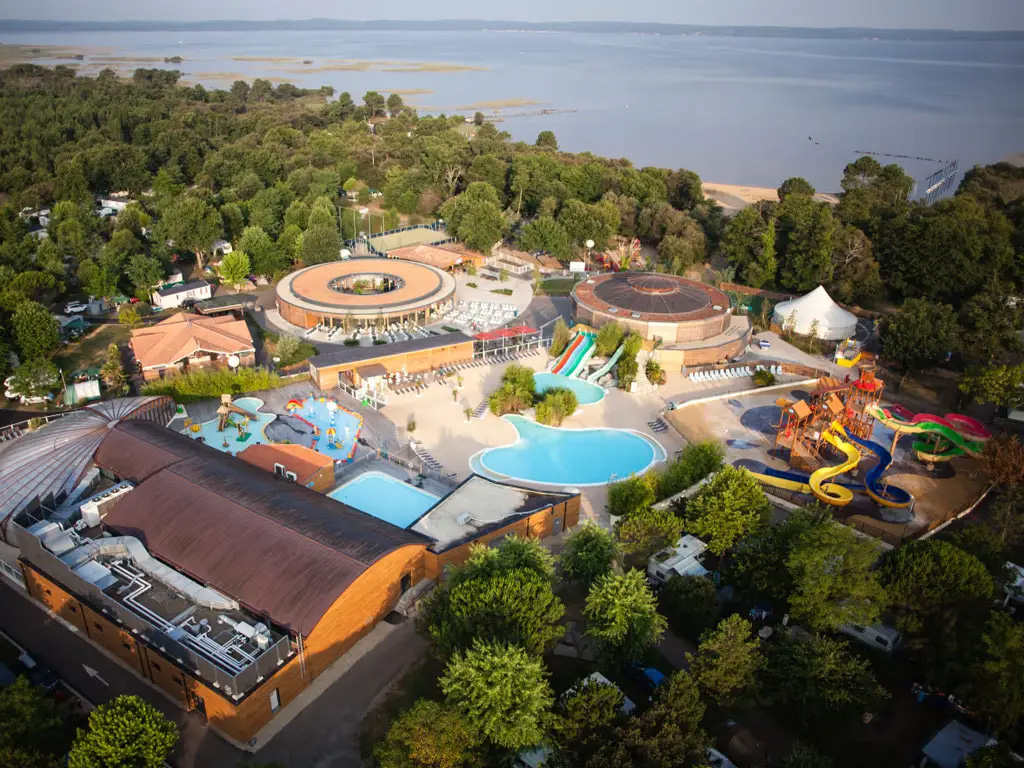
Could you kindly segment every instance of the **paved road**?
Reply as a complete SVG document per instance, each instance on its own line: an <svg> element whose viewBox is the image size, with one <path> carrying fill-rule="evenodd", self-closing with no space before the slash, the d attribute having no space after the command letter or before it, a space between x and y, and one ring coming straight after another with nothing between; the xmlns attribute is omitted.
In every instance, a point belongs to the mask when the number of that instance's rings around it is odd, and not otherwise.
<svg viewBox="0 0 1024 768"><path fill-rule="evenodd" d="M181 737L170 762L177 768L212 768L219 765L228 768L236 765L245 755L222 739L207 727L199 714L184 712L159 693L106 656L49 615L22 592L0 580L0 627L17 642L91 701L98 704L118 695L131 694L145 698L179 726ZM83 663L97 671L104 682L90 676L84 671Z"/></svg>
<svg viewBox="0 0 1024 768"><path fill-rule="evenodd" d="M330 671L313 683L310 693L316 692L318 697L296 715L253 756L236 748L208 728L199 713L187 713L47 613L22 592L0 579L0 629L93 702L98 704L120 694L135 694L146 699L179 725L181 736L169 763L176 768L233 768L247 757L259 765L276 761L290 768L361 768L358 737L361 721L377 696L427 651L428 643L416 633L411 621L389 628L389 632L336 680L330 680ZM83 663L96 670L107 685L84 672Z"/></svg>

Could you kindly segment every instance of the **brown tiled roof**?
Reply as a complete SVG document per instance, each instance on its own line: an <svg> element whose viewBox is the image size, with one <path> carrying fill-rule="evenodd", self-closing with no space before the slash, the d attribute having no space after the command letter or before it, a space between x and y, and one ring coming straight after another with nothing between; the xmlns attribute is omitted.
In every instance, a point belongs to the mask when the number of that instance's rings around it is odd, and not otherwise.
<svg viewBox="0 0 1024 768"><path fill-rule="evenodd" d="M238 354L254 351L254 344L246 323L229 315L213 317L181 312L152 326L133 330L130 342L136 358L143 368L171 365L200 351L205 351L220 354Z"/></svg>
<svg viewBox="0 0 1024 768"><path fill-rule="evenodd" d="M287 471L295 472L299 483L304 484L318 471L334 464L333 459L317 451L299 444L255 444L238 453L238 458L257 468L274 473L274 464L283 464Z"/></svg>
<svg viewBox="0 0 1024 768"><path fill-rule="evenodd" d="M150 469L167 460L170 452L189 455L154 472L131 492L123 495L104 518L104 523L118 533L139 537L155 556L205 584L212 586L281 626L307 635L350 584L382 557L404 546L426 546L427 540L297 484L282 479L189 438L151 423L131 426L130 437L151 439L160 451L148 459ZM122 467L135 470L134 460L113 449L106 458L107 468L119 475ZM127 426L119 423L111 431L112 448L125 445L118 436Z"/></svg>

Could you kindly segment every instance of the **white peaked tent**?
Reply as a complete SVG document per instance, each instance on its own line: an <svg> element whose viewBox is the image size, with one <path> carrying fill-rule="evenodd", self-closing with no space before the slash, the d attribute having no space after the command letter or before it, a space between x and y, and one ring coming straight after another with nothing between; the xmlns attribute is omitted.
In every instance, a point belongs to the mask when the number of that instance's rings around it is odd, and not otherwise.
<svg viewBox="0 0 1024 768"><path fill-rule="evenodd" d="M841 340L855 336L857 324L856 316L840 307L829 295L823 287L819 286L808 294L779 304L774 307L773 322L781 327L786 328L788 323L794 322L790 330L800 335L810 335L815 321L817 321L817 337L826 340Z"/></svg>

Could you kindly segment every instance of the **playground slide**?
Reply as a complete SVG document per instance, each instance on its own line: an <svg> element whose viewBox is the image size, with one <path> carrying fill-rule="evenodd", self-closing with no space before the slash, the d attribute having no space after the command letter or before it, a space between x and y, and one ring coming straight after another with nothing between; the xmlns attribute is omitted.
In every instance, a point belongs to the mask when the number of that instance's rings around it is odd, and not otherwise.
<svg viewBox="0 0 1024 768"><path fill-rule="evenodd" d="M596 341L595 337L588 335L588 340L584 343L586 346L585 350L579 359L578 363L574 365L567 375L570 377L574 377L578 375L580 371L584 369L590 359L593 355L596 349Z"/></svg>
<svg viewBox="0 0 1024 768"><path fill-rule="evenodd" d="M878 459L877 465L868 471L865 477L865 492L880 506L895 508L905 508L909 506L913 498L910 493L903 489L895 486L890 486L881 482L881 477L885 473L892 463L892 455L886 448L878 443L847 434L847 439L875 454Z"/></svg>
<svg viewBox="0 0 1024 768"><path fill-rule="evenodd" d="M887 427L901 433L935 435L945 439L950 445L937 450L934 442L923 440L914 442L912 446L919 460L931 462L943 462L962 455L980 457L986 437L974 432L978 439L972 440L965 438L954 426L948 416L944 418L929 414L917 414L912 419L906 420L897 418L883 408L877 407L869 411L875 418ZM987 430L973 419L959 414L950 414L954 419L971 425L971 432L979 428L983 434L989 434Z"/></svg>
<svg viewBox="0 0 1024 768"><path fill-rule="evenodd" d="M578 333L563 353L561 357L557 360L551 371L553 373L560 373L564 367L572 357L578 347L583 340L584 334Z"/></svg>
<svg viewBox="0 0 1024 768"><path fill-rule="evenodd" d="M598 379L602 377L612 370L612 368L616 365L624 350L624 345L620 345L618 349L613 354L609 359L608 362L591 375L586 378L588 382L596 383Z"/></svg>

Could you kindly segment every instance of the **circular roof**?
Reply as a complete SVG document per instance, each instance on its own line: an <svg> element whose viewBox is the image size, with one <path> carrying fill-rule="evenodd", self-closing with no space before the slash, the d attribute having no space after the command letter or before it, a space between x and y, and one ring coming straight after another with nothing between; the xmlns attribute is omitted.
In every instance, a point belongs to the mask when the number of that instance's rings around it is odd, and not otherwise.
<svg viewBox="0 0 1024 768"><path fill-rule="evenodd" d="M455 280L449 274L432 266L404 260L371 257L346 260L311 266L287 276L278 284L277 295L283 301L294 306L314 312L339 314L368 315L385 314L427 308L452 296L455 291ZM360 294L340 289L350 281L361 278L371 281L385 277L394 287L391 291Z"/></svg>
<svg viewBox="0 0 1024 768"><path fill-rule="evenodd" d="M706 318L729 311L729 299L724 293L710 286L675 275L652 273L619 272L600 275L577 283L573 293L578 303L597 311L653 321L676 322Z"/></svg>
<svg viewBox="0 0 1024 768"><path fill-rule="evenodd" d="M110 429L119 421L132 418L146 405L165 398L157 397L116 398L92 405L63 416L4 445L0 450L0 535L5 533L7 519L35 501L72 490L91 465L94 453Z"/></svg>

